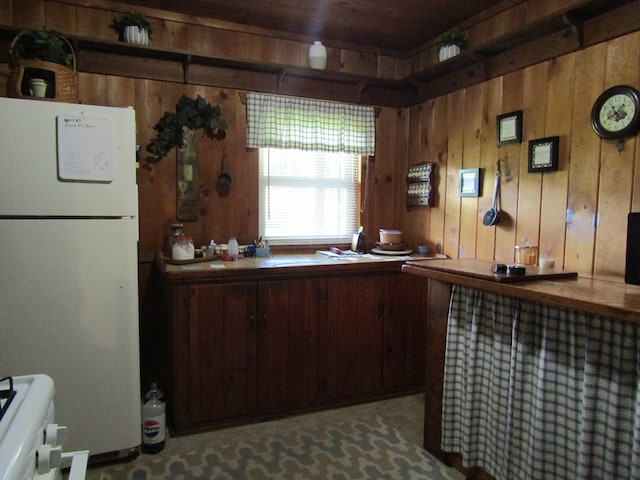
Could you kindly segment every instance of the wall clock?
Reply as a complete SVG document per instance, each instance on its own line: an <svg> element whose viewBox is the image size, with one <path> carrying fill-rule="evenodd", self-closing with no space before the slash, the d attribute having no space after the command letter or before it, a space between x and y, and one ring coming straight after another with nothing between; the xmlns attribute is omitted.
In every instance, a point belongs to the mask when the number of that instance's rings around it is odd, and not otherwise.
<svg viewBox="0 0 640 480"><path fill-rule="evenodd" d="M619 85L608 89L601 94L594 103L591 114L591 120L592 126L596 134L605 139L619 139L631 136L637 133L640 128L640 93L635 88L624 85Z"/></svg>

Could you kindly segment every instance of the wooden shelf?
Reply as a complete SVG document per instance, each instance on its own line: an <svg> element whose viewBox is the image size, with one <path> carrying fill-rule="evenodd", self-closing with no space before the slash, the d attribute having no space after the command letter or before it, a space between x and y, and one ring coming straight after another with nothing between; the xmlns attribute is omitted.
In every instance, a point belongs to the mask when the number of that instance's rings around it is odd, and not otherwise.
<svg viewBox="0 0 640 480"><path fill-rule="evenodd" d="M586 46L640 29L640 19L628 12L640 9L640 0L591 0L574 9L562 11L528 25L523 29L503 35L460 55L413 73L401 80L388 79L275 64L208 56L187 51L70 36L65 36L73 44L77 61L77 70L82 72L123 76L189 84L196 84L381 106L405 108L427 100L582 48ZM8 51L13 39L21 30L11 26L0 26L0 61L8 64Z"/></svg>

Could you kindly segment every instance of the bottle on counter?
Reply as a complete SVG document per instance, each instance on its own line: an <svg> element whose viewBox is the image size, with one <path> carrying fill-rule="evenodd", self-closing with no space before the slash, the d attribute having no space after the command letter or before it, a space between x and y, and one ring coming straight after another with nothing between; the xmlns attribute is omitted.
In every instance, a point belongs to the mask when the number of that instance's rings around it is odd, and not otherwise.
<svg viewBox="0 0 640 480"><path fill-rule="evenodd" d="M174 243L176 242L179 237L183 235L183 224L177 223L173 223L175 224L171 224L170 231L167 239L166 252L167 256L171 258Z"/></svg>
<svg viewBox="0 0 640 480"><path fill-rule="evenodd" d="M239 255L239 245L237 240L235 236L233 236L229 239L228 244L228 249L227 253L229 257L237 258Z"/></svg>
<svg viewBox="0 0 640 480"><path fill-rule="evenodd" d="M182 235L177 238L172 247L172 260L189 260L194 259L195 255L195 248L191 237Z"/></svg>
<svg viewBox="0 0 640 480"><path fill-rule="evenodd" d="M165 431L166 427L165 416L165 405L162 400L163 394L158 388L155 381L145 396L146 401L143 407L142 417L143 421L142 444L141 449L143 453L154 454L163 450L165 443Z"/></svg>

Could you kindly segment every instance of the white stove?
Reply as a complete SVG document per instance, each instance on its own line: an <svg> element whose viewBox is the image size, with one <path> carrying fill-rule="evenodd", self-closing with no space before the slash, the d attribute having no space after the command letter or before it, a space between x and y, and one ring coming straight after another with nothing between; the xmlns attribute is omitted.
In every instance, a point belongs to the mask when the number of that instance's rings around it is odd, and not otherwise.
<svg viewBox="0 0 640 480"><path fill-rule="evenodd" d="M0 480L61 480L61 471L69 467L68 480L85 480L89 451L64 453L62 445L66 438L67 428L54 423L55 418L54 399L54 384L51 378L45 375L38 374L25 376L7 377L0 380Z"/></svg>

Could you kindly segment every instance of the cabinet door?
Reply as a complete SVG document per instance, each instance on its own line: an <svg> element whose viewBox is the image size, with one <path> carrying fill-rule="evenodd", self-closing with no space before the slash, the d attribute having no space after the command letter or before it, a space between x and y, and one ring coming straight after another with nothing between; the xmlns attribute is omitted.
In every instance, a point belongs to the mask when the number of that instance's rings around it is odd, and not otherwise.
<svg viewBox="0 0 640 480"><path fill-rule="evenodd" d="M428 298L428 279L406 274L388 275L386 286L386 314L384 326L384 388L389 391L401 389L407 387L424 385L425 375L425 325L427 320Z"/></svg>
<svg viewBox="0 0 640 480"><path fill-rule="evenodd" d="M183 363L177 371L184 371L188 378L189 395L187 400L190 405L189 419L193 426L223 418L239 416L247 413L249 405L249 382L250 318L255 309L255 284L234 284L190 286L188 321L186 325L188 349Z"/></svg>
<svg viewBox="0 0 640 480"><path fill-rule="evenodd" d="M342 398L381 392L382 386L382 344L384 309L384 294L385 276L370 276L338 277L328 278L328 327L327 350L327 380L328 394L330 398Z"/></svg>
<svg viewBox="0 0 640 480"><path fill-rule="evenodd" d="M258 411L264 412L313 404L317 400L318 380L318 325L320 313L320 298L324 281L317 279L259 282L258 311L256 322L256 399Z"/></svg>

